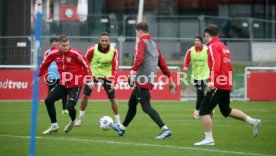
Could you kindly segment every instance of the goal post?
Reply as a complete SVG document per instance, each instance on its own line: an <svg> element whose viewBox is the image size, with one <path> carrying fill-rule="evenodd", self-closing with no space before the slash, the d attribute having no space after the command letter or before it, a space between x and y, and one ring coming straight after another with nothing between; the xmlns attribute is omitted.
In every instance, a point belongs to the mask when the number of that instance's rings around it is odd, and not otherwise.
<svg viewBox="0 0 276 156"><path fill-rule="evenodd" d="M28 69L33 70L35 67L35 65L0 65L0 69Z"/></svg>
<svg viewBox="0 0 276 156"><path fill-rule="evenodd" d="M180 67L178 66L168 66L168 69L178 71L180 71ZM124 70L129 70L133 67L131 66L119 66L119 69ZM158 68L159 70L159 67Z"/></svg>

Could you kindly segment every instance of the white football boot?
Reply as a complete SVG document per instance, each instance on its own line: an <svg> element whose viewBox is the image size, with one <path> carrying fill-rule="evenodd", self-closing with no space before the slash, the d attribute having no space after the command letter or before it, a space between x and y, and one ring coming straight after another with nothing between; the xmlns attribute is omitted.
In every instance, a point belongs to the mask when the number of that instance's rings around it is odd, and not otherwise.
<svg viewBox="0 0 276 156"><path fill-rule="evenodd" d="M51 125L48 129L43 132L42 134L50 134L54 132L58 132L59 127L57 126L55 126Z"/></svg>
<svg viewBox="0 0 276 156"><path fill-rule="evenodd" d="M259 130L261 124L261 120L257 119L253 126L252 125L253 132L253 136L256 137L258 136Z"/></svg>
<svg viewBox="0 0 276 156"><path fill-rule="evenodd" d="M215 143L213 139L205 139L199 142L193 144L197 146L204 145L215 145Z"/></svg>
<svg viewBox="0 0 276 156"><path fill-rule="evenodd" d="M72 129L73 129L75 122L76 121L70 121L64 129L64 132L67 133Z"/></svg>

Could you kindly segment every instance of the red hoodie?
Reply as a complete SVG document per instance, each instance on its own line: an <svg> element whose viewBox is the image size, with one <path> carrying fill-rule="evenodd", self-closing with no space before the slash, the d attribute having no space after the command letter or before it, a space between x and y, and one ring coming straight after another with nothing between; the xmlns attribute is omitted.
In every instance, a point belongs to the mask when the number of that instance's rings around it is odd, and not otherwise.
<svg viewBox="0 0 276 156"><path fill-rule="evenodd" d="M69 48L67 52L62 52L58 49L53 50L51 53L46 56L40 67L39 74L39 76L42 76L45 72L52 61L55 61L58 67L58 71L60 75L60 85L64 86L66 88L72 88L74 87L83 85L83 79L86 75L91 77L92 73L88 64L87 60L82 53L78 50L73 48ZM69 73L65 75L67 76L65 77L64 78L65 73ZM70 77L70 72L72 77L71 79ZM63 73L64 75L61 74Z"/></svg>
<svg viewBox="0 0 276 156"><path fill-rule="evenodd" d="M208 63L210 71L210 76L209 81L214 83L215 88L221 89L224 90L232 90L232 63L230 57L230 52L228 48L222 43L218 37L214 37L207 45L208 45Z"/></svg>

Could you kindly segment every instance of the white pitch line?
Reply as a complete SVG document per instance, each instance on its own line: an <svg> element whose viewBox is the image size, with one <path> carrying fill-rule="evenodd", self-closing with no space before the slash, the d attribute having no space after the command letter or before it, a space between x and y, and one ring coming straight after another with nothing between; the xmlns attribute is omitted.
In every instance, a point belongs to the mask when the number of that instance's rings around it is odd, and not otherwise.
<svg viewBox="0 0 276 156"><path fill-rule="evenodd" d="M76 138L72 138L54 137L44 137L38 136L35 138L40 139L54 140L65 141L75 141L84 142L103 143L111 144L128 145L142 146L149 147L156 147L167 148L183 150L190 150L197 151L210 152L223 153L239 155L256 156L276 156L276 155L263 154L259 153L252 153L233 151L222 150L210 149L201 148L189 147L178 146L166 145L151 144L139 143L133 143L127 142L111 141L95 140ZM28 139L31 137L29 136L25 136L7 135L0 135L0 137L19 138L24 139Z"/></svg>

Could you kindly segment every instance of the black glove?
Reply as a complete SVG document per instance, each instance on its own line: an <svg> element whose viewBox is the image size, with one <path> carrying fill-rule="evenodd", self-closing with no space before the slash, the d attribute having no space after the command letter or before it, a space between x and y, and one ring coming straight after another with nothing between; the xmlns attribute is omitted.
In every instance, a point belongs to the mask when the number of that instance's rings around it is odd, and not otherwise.
<svg viewBox="0 0 276 156"><path fill-rule="evenodd" d="M134 82L129 76L128 79L128 83L130 87L133 87L134 86Z"/></svg>
<svg viewBox="0 0 276 156"><path fill-rule="evenodd" d="M173 82L169 82L168 85L169 89L170 89L172 94L175 94L176 92L176 84Z"/></svg>

